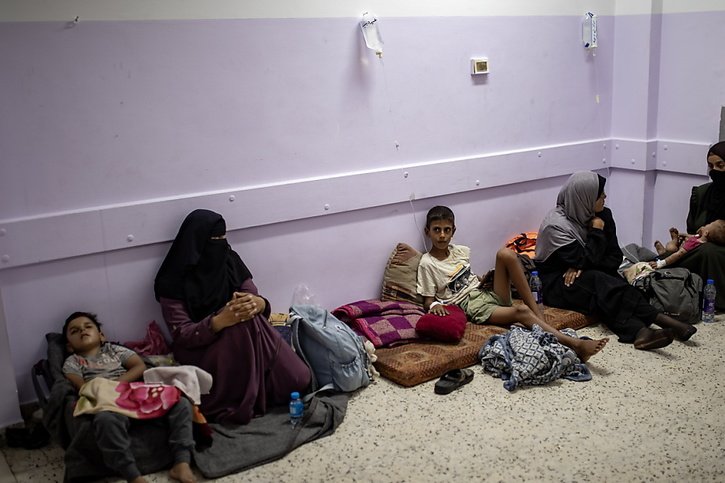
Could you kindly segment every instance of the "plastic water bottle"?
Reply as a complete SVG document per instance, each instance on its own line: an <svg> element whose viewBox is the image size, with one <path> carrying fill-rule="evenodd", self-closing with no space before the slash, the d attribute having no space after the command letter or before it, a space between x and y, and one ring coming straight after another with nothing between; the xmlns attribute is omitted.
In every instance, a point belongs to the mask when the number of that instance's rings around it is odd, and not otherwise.
<svg viewBox="0 0 725 483"><path fill-rule="evenodd" d="M530 281L530 288L533 296L542 314L544 309L543 304L543 300L542 283L539 277L538 271L532 271Z"/></svg>
<svg viewBox="0 0 725 483"><path fill-rule="evenodd" d="M703 298L703 302L702 321L706 323L710 323L714 322L715 309L716 289L713 279L707 279L706 285L703 292L704 296Z"/></svg>
<svg viewBox="0 0 725 483"><path fill-rule="evenodd" d="M296 427L301 421L303 416L304 410L304 404L300 397L300 394L297 392L292 392L290 397L289 410L290 417L290 421L293 427Z"/></svg>

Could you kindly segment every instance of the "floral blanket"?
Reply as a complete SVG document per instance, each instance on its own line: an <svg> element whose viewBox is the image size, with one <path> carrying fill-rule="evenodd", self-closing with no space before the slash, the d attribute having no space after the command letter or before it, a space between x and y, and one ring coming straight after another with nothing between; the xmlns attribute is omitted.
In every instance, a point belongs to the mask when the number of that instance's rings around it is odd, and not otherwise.
<svg viewBox="0 0 725 483"><path fill-rule="evenodd" d="M394 343L417 339L415 327L420 317L425 313L422 307L412 303L397 301L383 301L375 299L373 300L363 300L341 306L332 311L333 315L350 326L359 334L369 339L376 348L388 346Z"/></svg>
<svg viewBox="0 0 725 483"><path fill-rule="evenodd" d="M79 398L74 409L73 416L85 414L95 414L102 411L111 411L136 419L151 419L160 417L167 413L169 409L179 401L180 395L180 390L173 386L140 382L130 382L115 381L103 378L94 378L83 385L79 392Z"/></svg>

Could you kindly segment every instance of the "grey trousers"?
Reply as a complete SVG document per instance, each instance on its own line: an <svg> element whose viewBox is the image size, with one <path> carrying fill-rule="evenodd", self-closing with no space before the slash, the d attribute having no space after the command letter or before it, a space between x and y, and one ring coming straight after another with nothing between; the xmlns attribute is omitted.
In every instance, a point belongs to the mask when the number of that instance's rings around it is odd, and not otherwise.
<svg viewBox="0 0 725 483"><path fill-rule="evenodd" d="M128 429L131 422L130 418L114 412L104 411L94 415L92 424L97 444L102 453L104 464L127 480L131 480L141 476L130 448L130 440ZM192 423L192 407L190 401L183 397L169 411L164 417L167 418L169 429L169 442L174 458L175 464L182 462L191 463L191 451L194 446Z"/></svg>

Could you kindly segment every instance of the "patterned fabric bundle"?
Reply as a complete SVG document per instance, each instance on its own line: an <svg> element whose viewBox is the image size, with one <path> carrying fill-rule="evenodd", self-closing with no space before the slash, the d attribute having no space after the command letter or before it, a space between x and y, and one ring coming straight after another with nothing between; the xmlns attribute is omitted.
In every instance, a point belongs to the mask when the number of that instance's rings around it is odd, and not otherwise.
<svg viewBox="0 0 725 483"><path fill-rule="evenodd" d="M504 382L504 388L511 391L522 385L543 385L561 377L576 381L591 381L591 374L586 365L579 360L574 351L559 343L553 334L544 331L536 324L531 331L518 327L513 327L508 333L493 336L479 351L479 358L485 371L490 372L493 376L501 378ZM565 329L561 331L573 337L578 337L573 330Z"/></svg>
<svg viewBox="0 0 725 483"><path fill-rule="evenodd" d="M387 346L394 343L418 338L415 329L417 323L421 316L425 313L422 307L413 303L394 301L383 301L374 299L354 302L337 308L331 312L336 317L350 326L359 334L371 341L376 348Z"/></svg>

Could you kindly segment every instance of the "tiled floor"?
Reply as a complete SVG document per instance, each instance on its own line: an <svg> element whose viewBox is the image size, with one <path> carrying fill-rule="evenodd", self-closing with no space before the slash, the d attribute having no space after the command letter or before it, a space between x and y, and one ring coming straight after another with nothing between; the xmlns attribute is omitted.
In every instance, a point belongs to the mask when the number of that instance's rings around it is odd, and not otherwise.
<svg viewBox="0 0 725 483"><path fill-rule="evenodd" d="M4 455L0 452L0 483L14 483L16 480L9 467L5 459Z"/></svg>
<svg viewBox="0 0 725 483"><path fill-rule="evenodd" d="M699 332L687 343L674 342L670 347L651 352L635 351L631 345L619 344L602 326L585 328L579 333L593 337L612 337L604 352L591 360L592 382L559 381L546 386L522 388L510 393L503 389L501 382L474 366L474 381L446 397L433 394L434 380L409 389L381 380L351 397L347 416L335 434L303 446L278 461L217 480L221 482L325 482L532 481L625 482L642 481L675 482L725 481L725 411L722 404L725 399L725 350L725 319L713 324L698 325ZM52 482L62 480L62 451L56 447L30 451L7 448L0 440L0 448L18 482ZM156 482L170 481L164 472L148 478ZM0 459L0 478L9 478Z"/></svg>

